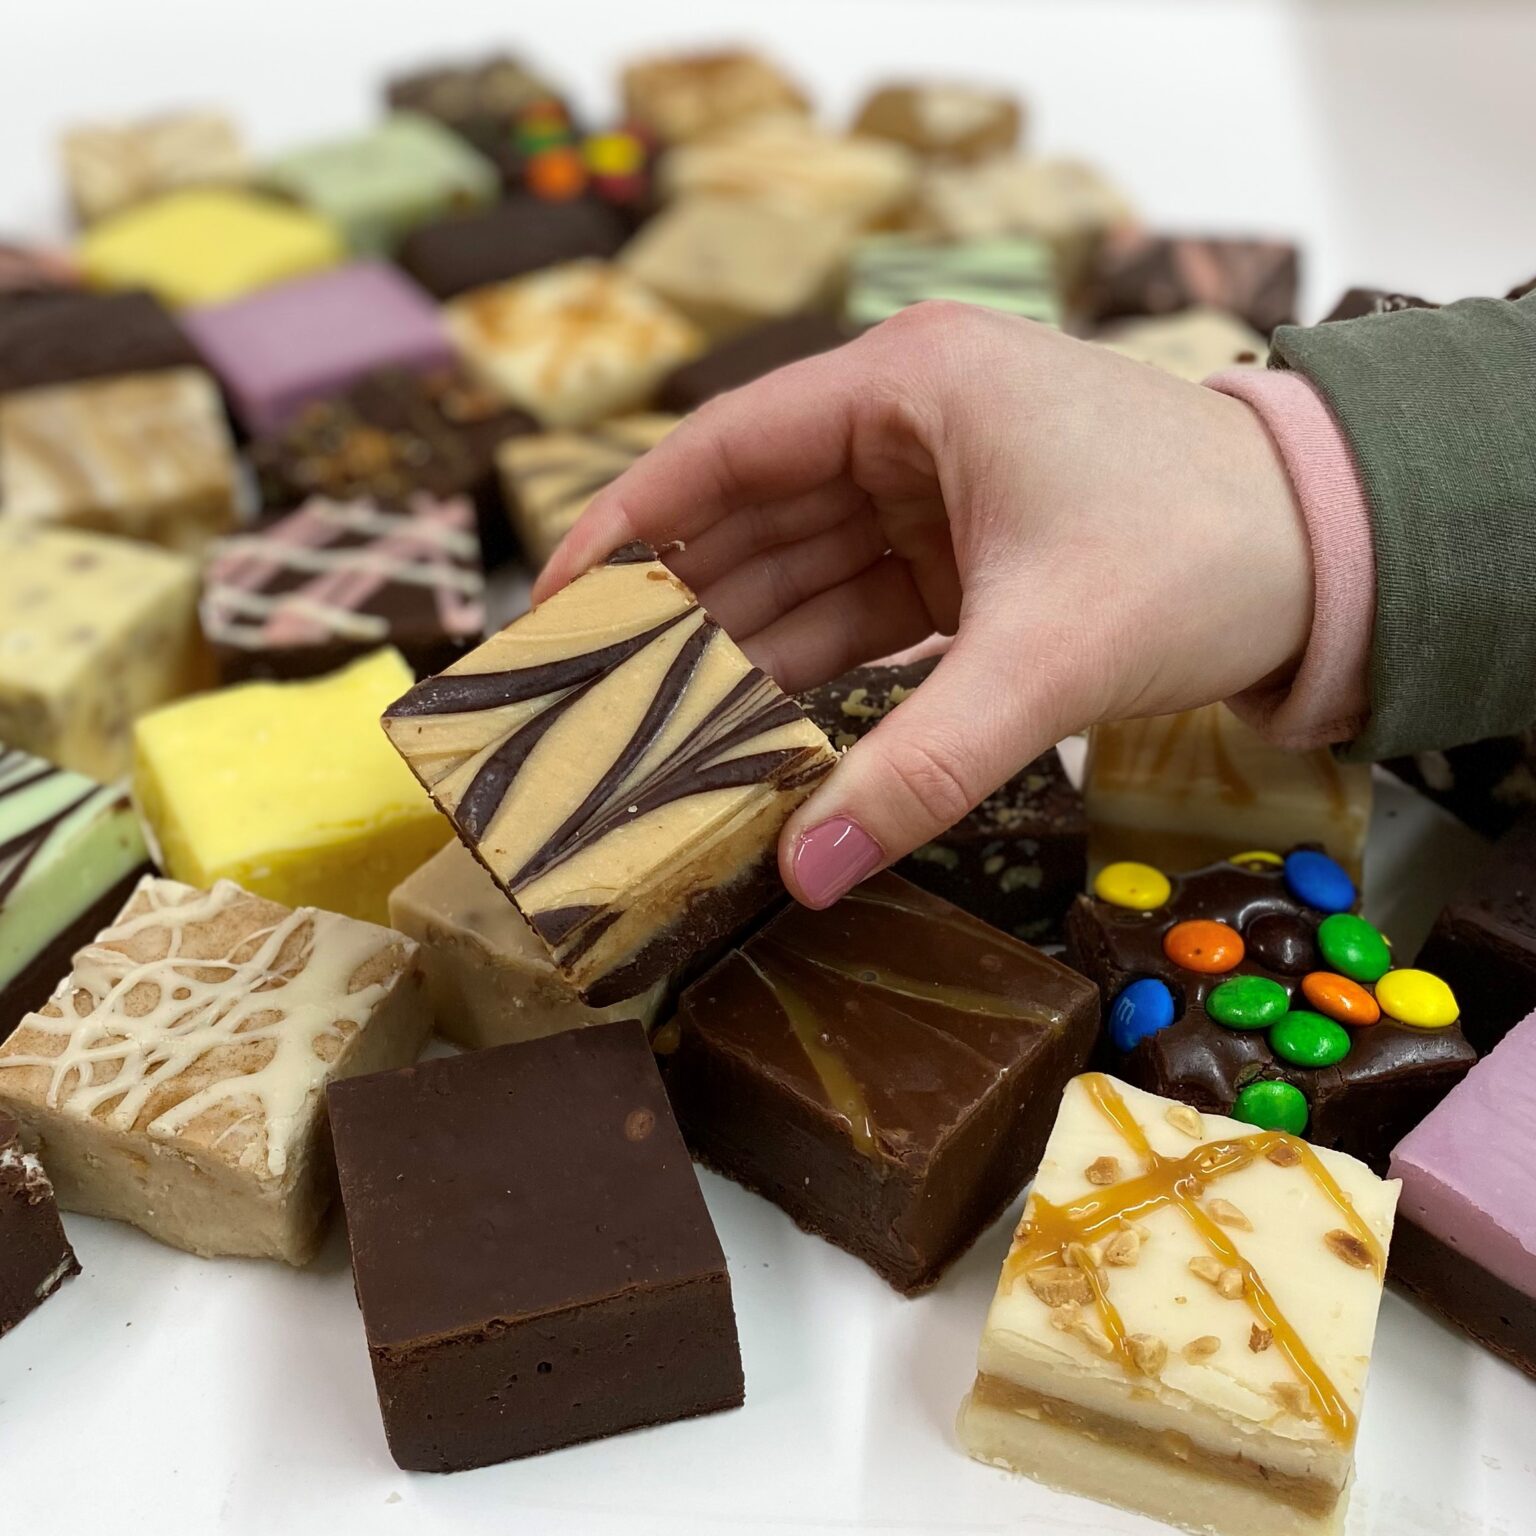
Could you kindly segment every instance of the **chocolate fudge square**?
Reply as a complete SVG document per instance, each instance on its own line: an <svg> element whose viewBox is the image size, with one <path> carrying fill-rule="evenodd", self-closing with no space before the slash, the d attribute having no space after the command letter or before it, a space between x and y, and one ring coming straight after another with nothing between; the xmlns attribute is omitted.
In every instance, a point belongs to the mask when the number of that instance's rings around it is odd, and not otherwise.
<svg viewBox="0 0 1536 1536"><path fill-rule="evenodd" d="M35 295L23 304L9 303L0 308L0 394L22 389L164 369L200 366L200 359L188 337L163 305L148 292L132 291L107 295L63 292Z"/></svg>
<svg viewBox="0 0 1536 1536"><path fill-rule="evenodd" d="M1098 1029L1097 989L1066 967L887 872L874 877L824 912L790 906L683 994L675 1023L659 1031L655 1042L675 1111L696 1157L778 1204L798 1225L852 1252L903 1294L924 1290L1002 1212L1036 1168L1065 1082L1084 1065Z"/></svg>
<svg viewBox="0 0 1536 1536"><path fill-rule="evenodd" d="M37 1156L22 1147L19 1124L13 1115L0 1109L0 1338L55 1292L64 1280L82 1271L62 1227L52 1185Z"/></svg>
<svg viewBox="0 0 1536 1536"><path fill-rule="evenodd" d="M739 1406L744 1389L728 1275L721 1249L639 1022L626 1020L431 1062L334 1086L328 1095L357 1291L389 1446L398 1465L409 1470L452 1471L525 1456L631 1429Z"/></svg>
<svg viewBox="0 0 1536 1536"><path fill-rule="evenodd" d="M853 337L836 318L828 314L810 313L784 318L753 329L719 344L701 357L678 368L663 383L658 394L659 409L680 414L693 410L714 396L753 381L781 367L836 348Z"/></svg>

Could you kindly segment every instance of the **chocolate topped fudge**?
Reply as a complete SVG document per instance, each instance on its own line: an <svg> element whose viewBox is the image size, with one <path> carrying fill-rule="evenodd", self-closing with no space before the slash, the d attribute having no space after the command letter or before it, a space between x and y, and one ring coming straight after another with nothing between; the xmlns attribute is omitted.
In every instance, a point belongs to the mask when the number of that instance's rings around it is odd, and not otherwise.
<svg viewBox="0 0 1536 1536"><path fill-rule="evenodd" d="M5 1335L58 1289L64 1280L82 1272L60 1222L53 1187L38 1157L22 1146L19 1123L13 1115L0 1108L0 1338Z"/></svg>

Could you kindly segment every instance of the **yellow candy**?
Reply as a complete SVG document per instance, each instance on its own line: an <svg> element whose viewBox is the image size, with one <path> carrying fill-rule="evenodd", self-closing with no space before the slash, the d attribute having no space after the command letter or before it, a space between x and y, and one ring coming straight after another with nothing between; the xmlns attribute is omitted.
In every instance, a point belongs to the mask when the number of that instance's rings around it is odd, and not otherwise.
<svg viewBox="0 0 1536 1536"><path fill-rule="evenodd" d="M1376 999L1385 1014L1403 1023L1425 1028L1447 1027L1459 1018L1459 1008L1450 987L1440 978L1422 970L1407 968L1387 972L1375 985Z"/></svg>
<svg viewBox="0 0 1536 1536"><path fill-rule="evenodd" d="M1228 861L1241 866L1254 865L1283 868L1283 858L1276 853L1264 850L1251 850L1234 854Z"/></svg>
<svg viewBox="0 0 1536 1536"><path fill-rule="evenodd" d="M632 135L621 133L607 133L591 136L584 145L585 160L591 170L598 175L619 177L635 174L642 166L644 155L642 146Z"/></svg>
<svg viewBox="0 0 1536 1536"><path fill-rule="evenodd" d="M1123 861L1109 864L1100 871L1093 884L1094 894L1100 899L1114 905L1140 911L1151 911L1167 902L1171 894L1171 885L1166 876L1153 866L1137 862Z"/></svg>

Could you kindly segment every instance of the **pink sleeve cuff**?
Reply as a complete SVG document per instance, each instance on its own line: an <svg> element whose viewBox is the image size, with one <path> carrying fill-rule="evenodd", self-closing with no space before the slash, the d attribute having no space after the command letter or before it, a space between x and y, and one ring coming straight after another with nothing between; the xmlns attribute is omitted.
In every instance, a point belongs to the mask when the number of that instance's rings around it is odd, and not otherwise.
<svg viewBox="0 0 1536 1536"><path fill-rule="evenodd" d="M1275 441L1301 507L1312 550L1314 574L1314 618L1305 652L1293 675L1263 682L1226 701L1235 712L1276 746L1301 751L1351 739L1361 733L1369 714L1368 669L1375 609L1374 551L1367 503L1351 450L1338 424L1314 387L1297 373L1234 367L1206 379L1206 386L1245 402L1259 417Z"/></svg>

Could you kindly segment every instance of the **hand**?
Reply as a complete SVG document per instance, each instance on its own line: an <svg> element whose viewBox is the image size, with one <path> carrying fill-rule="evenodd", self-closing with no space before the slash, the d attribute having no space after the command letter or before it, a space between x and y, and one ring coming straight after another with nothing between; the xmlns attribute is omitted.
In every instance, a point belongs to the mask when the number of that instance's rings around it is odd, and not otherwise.
<svg viewBox="0 0 1536 1536"><path fill-rule="evenodd" d="M937 633L955 637L930 679L847 754L787 824L780 846L781 873L796 898L816 908L950 826L1051 743L1097 721L1176 711L1229 696L1297 665L1310 631L1313 576L1306 532L1278 453L1256 416L1242 403L1028 321L954 303L927 303L908 310L835 352L805 361L711 402L596 498L553 557L534 590L539 601L628 541L684 542L668 563L755 662L793 693Z"/></svg>

